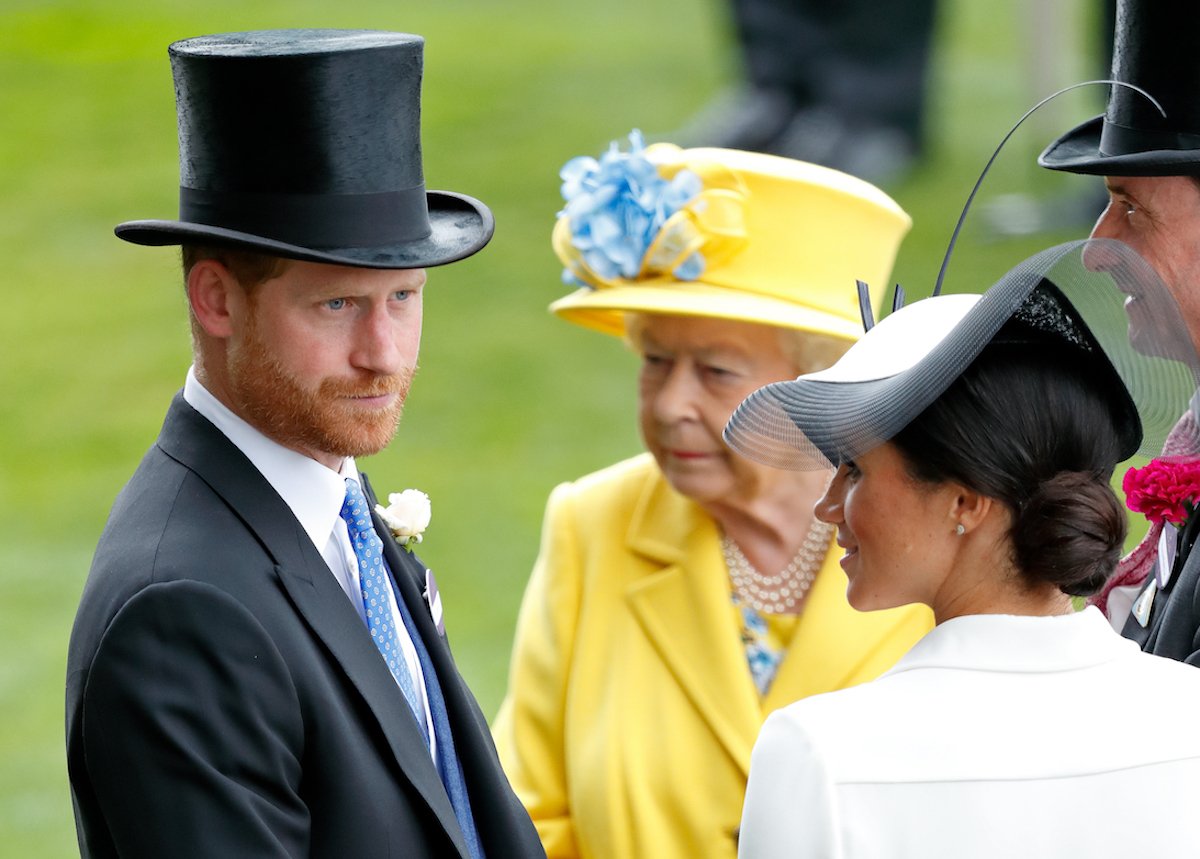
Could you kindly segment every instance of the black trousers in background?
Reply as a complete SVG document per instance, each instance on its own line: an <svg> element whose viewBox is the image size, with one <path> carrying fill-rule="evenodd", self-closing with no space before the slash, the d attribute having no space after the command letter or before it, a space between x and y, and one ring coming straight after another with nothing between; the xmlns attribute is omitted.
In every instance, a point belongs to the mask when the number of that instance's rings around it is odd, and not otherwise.
<svg viewBox="0 0 1200 859"><path fill-rule="evenodd" d="M852 126L897 128L916 146L920 147L929 60L935 20L934 0L731 0L735 28L740 42L749 81L758 89L785 92L799 108L824 108Z"/></svg>

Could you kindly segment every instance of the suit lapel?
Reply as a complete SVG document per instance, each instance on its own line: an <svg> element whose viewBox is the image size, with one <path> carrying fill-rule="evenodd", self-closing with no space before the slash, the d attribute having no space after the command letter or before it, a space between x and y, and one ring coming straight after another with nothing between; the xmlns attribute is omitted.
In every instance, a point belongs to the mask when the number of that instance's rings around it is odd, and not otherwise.
<svg viewBox="0 0 1200 859"><path fill-rule="evenodd" d="M408 716L409 706L398 686L377 652L360 619L331 575L323 568L318 576L292 573L290 565L281 563L279 568L281 580L297 608L314 632L324 643L375 716L400 767L460 848L463 855L467 855L453 810L416 722ZM331 606L343 604L347 611L333 611Z"/></svg>
<svg viewBox="0 0 1200 859"><path fill-rule="evenodd" d="M384 544L384 556L393 575L399 597L404 601L435 669L455 738L456 748L460 759L468 760L479 754L494 760L495 754L490 742L490 732L486 721L461 677L445 636L438 631L424 595L426 568L417 556L401 549L378 515L373 512L376 527ZM375 496L365 475L360 475L369 501L374 511ZM472 774L466 766L468 781Z"/></svg>
<svg viewBox="0 0 1200 859"><path fill-rule="evenodd" d="M443 699L456 753L461 762L475 823L485 847L489 844L511 844L519 834L509 831L511 820L505 816L501 797L511 796L511 789L503 777L486 720L458 671L445 636L439 633L424 594L427 570L419 558L401 548L375 510L376 498L366 474L360 474L365 494L372 509L375 527L384 544L384 557L392 574L398 596L404 603L427 651ZM463 857L470 855L457 821L452 833Z"/></svg>
<svg viewBox="0 0 1200 859"><path fill-rule="evenodd" d="M709 728L741 768L747 772L751 749L762 719L758 699L739 641L740 632L731 603L731 595L721 559L716 526L690 502L673 491L655 470L635 510L628 539L631 550L662 566L655 572L632 580L625 595L633 614L655 650Z"/></svg>
<svg viewBox="0 0 1200 859"><path fill-rule="evenodd" d="M258 470L221 432L177 395L170 409L159 442L160 449L190 469L218 493L258 539L274 561L277 577L300 615L336 661L369 707L401 769L458 845L464 857L467 853L454 813L415 720L397 717L408 710L408 704L367 633L358 615L295 516Z"/></svg>
<svg viewBox="0 0 1200 859"><path fill-rule="evenodd" d="M403 599L427 646L432 642L427 636L431 630L434 638L440 638L432 623L429 606L423 597L426 569L414 555L401 548L376 510L377 498L366 474L359 472L360 481L372 513L373 524L384 545L384 556L397 588L398 597Z"/></svg>
<svg viewBox="0 0 1200 859"><path fill-rule="evenodd" d="M1170 579L1166 587L1154 594L1149 623L1143 628L1131 612L1122 629L1122 635L1136 642L1144 651L1153 653L1158 651L1158 643L1171 598L1188 565L1189 559L1200 531L1200 516L1193 515L1189 519L1184 528L1178 535L1178 549L1174 562ZM1139 599L1149 588L1158 588L1153 570L1147 577L1146 583L1139 595Z"/></svg>
<svg viewBox="0 0 1200 859"><path fill-rule="evenodd" d="M1181 573L1200 533L1200 516L1192 515L1188 520L1179 538L1178 550L1174 565L1173 579Z"/></svg>

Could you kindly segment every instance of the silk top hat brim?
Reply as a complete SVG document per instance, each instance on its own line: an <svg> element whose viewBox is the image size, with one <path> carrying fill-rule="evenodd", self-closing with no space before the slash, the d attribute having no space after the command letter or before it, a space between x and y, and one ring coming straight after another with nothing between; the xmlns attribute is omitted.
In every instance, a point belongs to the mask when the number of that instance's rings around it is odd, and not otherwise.
<svg viewBox="0 0 1200 859"><path fill-rule="evenodd" d="M1012 344L1025 351L1049 346L1075 350L1103 381L1124 459L1139 453L1155 456L1198 385L1197 362L1190 335L1171 295L1152 268L1127 246L1112 240L1092 240L1055 246L1021 263L983 294L940 295L900 308L871 329L831 368L757 389L735 410L724 431L724 439L739 455L775 467L802 470L827 468L858 457L889 440L941 396L992 341ZM1050 408L1053 404L1031 403L1029 409ZM1062 354L1046 348L1047 356Z"/></svg>
<svg viewBox="0 0 1200 859"><path fill-rule="evenodd" d="M116 227L118 237L142 245L199 244L229 245L295 259L376 268L419 268L449 263L475 253L491 239L495 223L488 208L468 195L425 189L420 138L420 101L424 39L410 34L352 30L279 30L205 36L173 43L169 50L175 85L179 140L180 183L178 220L135 220Z"/></svg>
<svg viewBox="0 0 1200 859"><path fill-rule="evenodd" d="M1088 120L1053 142L1039 157L1039 164L1050 169L1094 175L1130 176L1200 175L1200 55L1195 48L1200 41L1200 10L1195 3L1178 0L1117 0L1112 62L1110 79L1121 83L1111 86L1104 116Z"/></svg>
<svg viewBox="0 0 1200 859"><path fill-rule="evenodd" d="M235 246L272 255L307 261L375 268L423 268L447 264L470 256L482 249L492 238L495 226L492 214L484 204L468 196L451 192L428 191L426 195L428 200L428 235L418 239L387 242L359 247L316 247L317 242L302 245L263 235L194 222L157 220L141 220L122 223L114 229L117 236L131 243L148 246L210 243Z"/></svg>
<svg viewBox="0 0 1200 859"><path fill-rule="evenodd" d="M1106 154L1102 149L1102 136L1105 131L1112 131L1112 125L1105 125L1105 116L1097 116L1079 125L1049 145L1038 158L1039 165L1049 169L1086 175L1144 177L1151 176L1200 175L1200 148L1153 148L1142 151Z"/></svg>

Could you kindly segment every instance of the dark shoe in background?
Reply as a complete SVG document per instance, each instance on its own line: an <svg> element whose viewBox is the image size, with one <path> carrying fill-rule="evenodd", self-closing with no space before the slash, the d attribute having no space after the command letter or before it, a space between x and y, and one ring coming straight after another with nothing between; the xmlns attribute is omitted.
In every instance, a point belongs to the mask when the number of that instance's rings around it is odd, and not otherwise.
<svg viewBox="0 0 1200 859"><path fill-rule="evenodd" d="M702 147L713 147L765 152L767 148L786 128L797 108L788 93L742 86L729 89L719 94L674 133L664 138L685 148Z"/></svg>
<svg viewBox="0 0 1200 859"><path fill-rule="evenodd" d="M765 148L768 152L837 169L878 185L890 185L902 180L915 165L918 155L916 143L902 130L881 125L858 124L847 121L826 108L814 107L797 112L783 131Z"/></svg>
<svg viewBox="0 0 1200 859"><path fill-rule="evenodd" d="M713 147L748 150L778 155L834 168L879 185L893 184L903 179L915 165L919 156L918 146L908 133L892 127L848 122L829 109L811 106L801 107L785 92L743 86L725 91L712 100L677 131L661 138L684 147Z"/></svg>

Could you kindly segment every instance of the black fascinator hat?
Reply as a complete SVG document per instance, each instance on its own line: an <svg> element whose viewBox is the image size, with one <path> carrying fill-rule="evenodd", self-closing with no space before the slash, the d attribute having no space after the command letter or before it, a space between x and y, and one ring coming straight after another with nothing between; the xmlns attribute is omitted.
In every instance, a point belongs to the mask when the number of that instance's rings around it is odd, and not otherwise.
<svg viewBox="0 0 1200 859"><path fill-rule="evenodd" d="M1127 245L1099 238L1052 247L1019 264L983 294L940 294L897 309L869 331L829 369L759 388L738 407L725 428L724 439L736 451L750 459L784 469L824 469L858 457L890 439L942 395L990 343L1009 341L1030 349L1074 350L1103 381L1124 459L1139 453L1155 456L1200 382L1191 338L1174 299L1153 269ZM1052 403L1029 403L1029 409L1052 408Z"/></svg>
<svg viewBox="0 0 1200 859"><path fill-rule="evenodd" d="M1039 165L1050 169L1092 175L1135 176L1200 175L1200 52L1200 9L1194 3L1177 0L1118 0L1111 78L1143 89L1154 101L1128 86L1112 87L1105 114L1082 123L1049 145L1038 158Z"/></svg>
<svg viewBox="0 0 1200 859"><path fill-rule="evenodd" d="M131 220L116 227L118 237L141 245L224 244L293 259L376 268L424 268L459 260L480 250L491 239L495 222L486 205L466 195L425 189L420 140L420 99L424 40L416 35L362 30L282 30L211 35L175 42L169 50L175 85L179 137L180 183L179 220Z"/></svg>

